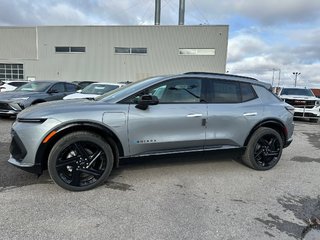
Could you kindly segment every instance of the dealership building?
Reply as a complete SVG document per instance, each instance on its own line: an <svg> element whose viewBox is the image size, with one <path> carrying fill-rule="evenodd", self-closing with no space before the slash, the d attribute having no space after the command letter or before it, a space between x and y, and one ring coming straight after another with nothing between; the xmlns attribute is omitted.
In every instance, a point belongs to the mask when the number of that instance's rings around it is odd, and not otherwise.
<svg viewBox="0 0 320 240"><path fill-rule="evenodd" d="M47 26L25 27L0 27L0 80L9 79L44 80L60 80L75 81L90 80L102 82L136 81L150 76L197 71L224 73L226 66L228 31L228 25L171 26L153 25L151 26Z"/></svg>

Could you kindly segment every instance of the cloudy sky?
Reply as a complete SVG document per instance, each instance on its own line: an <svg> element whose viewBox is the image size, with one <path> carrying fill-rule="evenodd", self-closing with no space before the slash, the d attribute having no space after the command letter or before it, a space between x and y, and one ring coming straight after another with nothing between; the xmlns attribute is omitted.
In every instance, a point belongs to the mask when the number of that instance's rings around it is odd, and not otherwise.
<svg viewBox="0 0 320 240"><path fill-rule="evenodd" d="M278 84L280 72L280 85L293 85L295 77L292 72L299 72L298 85L320 86L320 0L226 0L222 1L206 0L186 0L185 25L192 25L206 24L215 25L229 25L229 39L228 48L227 71L232 74L240 74L258 78L271 83L274 75L274 85ZM62 25L149 25L154 23L154 0L0 0L0 25L7 26ZM161 25L175 25L178 21L178 10L179 0L162 0L161 7Z"/></svg>

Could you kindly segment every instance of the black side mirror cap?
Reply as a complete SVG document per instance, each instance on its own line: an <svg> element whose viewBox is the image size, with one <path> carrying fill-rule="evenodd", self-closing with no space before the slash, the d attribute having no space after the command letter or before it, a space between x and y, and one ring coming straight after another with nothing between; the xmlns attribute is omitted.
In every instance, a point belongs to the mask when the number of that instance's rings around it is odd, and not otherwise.
<svg viewBox="0 0 320 240"><path fill-rule="evenodd" d="M149 105L157 105L159 102L159 98L158 100L157 96L149 95L144 95L142 96L138 99L137 104L135 107L142 110L146 110L147 109Z"/></svg>

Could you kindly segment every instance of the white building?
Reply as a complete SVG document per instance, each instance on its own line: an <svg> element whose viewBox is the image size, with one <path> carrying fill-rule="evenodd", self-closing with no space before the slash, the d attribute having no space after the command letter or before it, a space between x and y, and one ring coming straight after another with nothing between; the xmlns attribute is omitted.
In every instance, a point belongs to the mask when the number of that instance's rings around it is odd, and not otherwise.
<svg viewBox="0 0 320 240"><path fill-rule="evenodd" d="M49 26L27 27L0 27L0 79L59 80L76 81L83 80L91 80L103 82L134 81L150 76L195 71L225 73L228 36L228 26L224 25L218 26L162 26L157 26Z"/></svg>

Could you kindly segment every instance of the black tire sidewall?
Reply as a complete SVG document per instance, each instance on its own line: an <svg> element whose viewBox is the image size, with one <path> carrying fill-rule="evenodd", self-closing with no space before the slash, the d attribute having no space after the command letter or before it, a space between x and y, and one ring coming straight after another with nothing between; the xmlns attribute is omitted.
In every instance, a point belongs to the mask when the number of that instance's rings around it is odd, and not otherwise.
<svg viewBox="0 0 320 240"><path fill-rule="evenodd" d="M53 181L58 185L63 188L67 190L74 191L83 191L92 189L104 182L109 175L113 167L114 157L110 145L98 135L88 132L75 132L67 135L63 137L58 141L56 143L51 150L48 159L48 168L49 174ZM63 150L70 145L78 141L82 141L91 142L98 145L104 152L106 156L106 162L107 160L106 168L104 172L100 178L94 183L87 186L79 187L70 185L64 182L60 177L56 169L56 164L58 157Z"/></svg>
<svg viewBox="0 0 320 240"><path fill-rule="evenodd" d="M271 169L272 168L277 165L281 157L283 148L283 144L282 143L283 141L279 133L273 129L264 127L260 127L262 128L257 129L254 133L250 139L248 144L244 155L243 158L244 163L253 169L262 171ZM255 147L260 138L266 135L270 135L271 134L277 137L277 138L280 143L280 150L279 154L278 159L277 161L273 162L273 164L266 167L264 167L258 164L254 158L254 153Z"/></svg>

